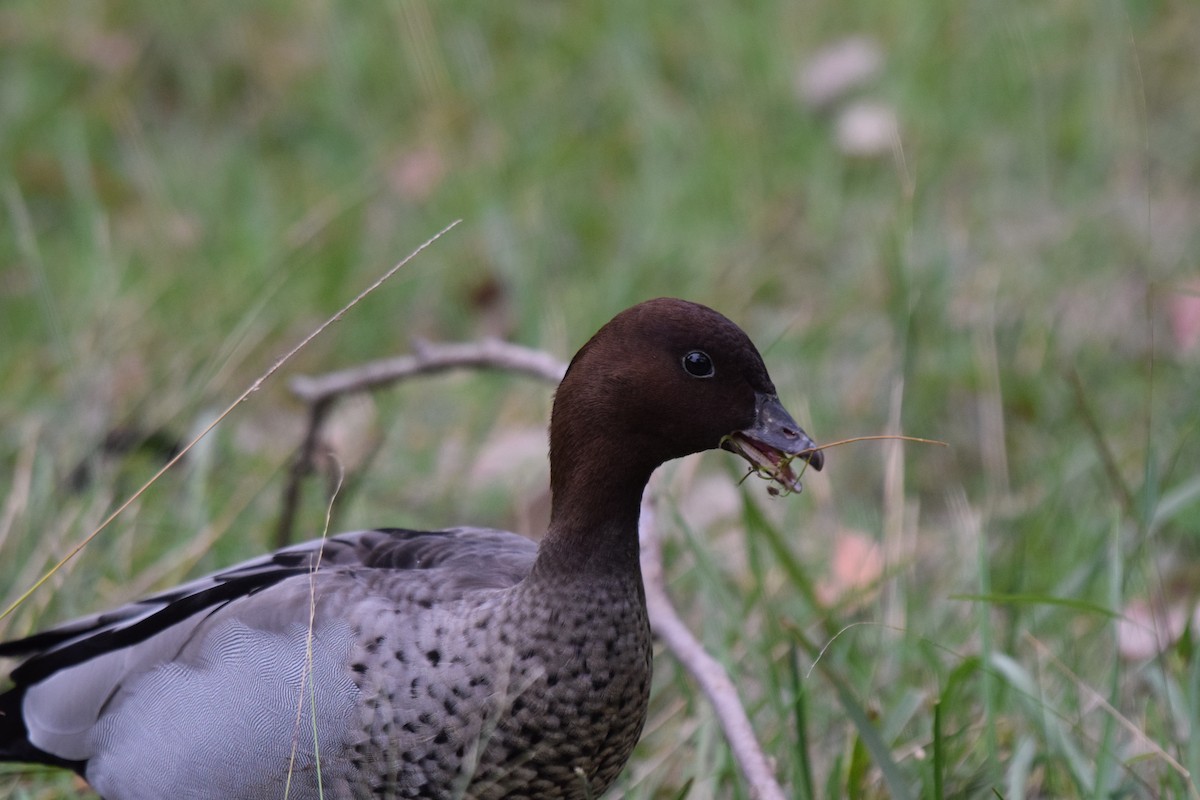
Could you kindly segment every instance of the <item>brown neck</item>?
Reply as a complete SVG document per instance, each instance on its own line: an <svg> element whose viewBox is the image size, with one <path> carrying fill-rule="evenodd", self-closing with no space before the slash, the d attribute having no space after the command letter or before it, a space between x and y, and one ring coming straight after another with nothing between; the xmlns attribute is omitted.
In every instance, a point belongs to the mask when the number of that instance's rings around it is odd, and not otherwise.
<svg viewBox="0 0 1200 800"><path fill-rule="evenodd" d="M637 574L639 562L638 526L642 493L656 465L644 458L645 449L629 442L613 445L611 438L587 443L575 443L552 439L551 452L552 473L551 478L552 503L550 524L540 549L535 572L568 575L587 573L618 573Z"/></svg>

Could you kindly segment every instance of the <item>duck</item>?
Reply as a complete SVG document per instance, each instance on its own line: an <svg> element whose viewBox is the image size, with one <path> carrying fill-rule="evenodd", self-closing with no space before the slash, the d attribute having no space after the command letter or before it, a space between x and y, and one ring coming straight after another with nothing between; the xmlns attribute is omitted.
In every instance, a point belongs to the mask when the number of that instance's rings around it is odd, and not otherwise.
<svg viewBox="0 0 1200 800"><path fill-rule="evenodd" d="M615 782L641 735L650 696L652 641L639 562L638 527L642 496L652 473L665 462L709 449L730 450L792 491L801 488L796 468L822 469L823 453L783 407L760 354L743 329L707 305L660 297L621 311L578 350L554 395L549 431L551 516L540 543L506 531L475 526L426 531L392 528L356 531L293 545L126 605L0 645L0 656L22 658L0 700L0 760L72 769L106 800L315 800L319 798L379 798L579 800L598 797Z"/></svg>

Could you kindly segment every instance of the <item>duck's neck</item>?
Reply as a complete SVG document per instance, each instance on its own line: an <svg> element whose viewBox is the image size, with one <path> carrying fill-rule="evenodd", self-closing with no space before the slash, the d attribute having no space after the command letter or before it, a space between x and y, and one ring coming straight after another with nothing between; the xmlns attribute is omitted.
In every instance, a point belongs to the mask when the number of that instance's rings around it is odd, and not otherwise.
<svg viewBox="0 0 1200 800"><path fill-rule="evenodd" d="M615 574L639 575L639 551L638 528L642 494L656 464L644 463L636 447L613 448L601 443L592 443L591 447L578 447L565 451L552 449L552 504L550 524L540 549L535 572L544 577Z"/></svg>

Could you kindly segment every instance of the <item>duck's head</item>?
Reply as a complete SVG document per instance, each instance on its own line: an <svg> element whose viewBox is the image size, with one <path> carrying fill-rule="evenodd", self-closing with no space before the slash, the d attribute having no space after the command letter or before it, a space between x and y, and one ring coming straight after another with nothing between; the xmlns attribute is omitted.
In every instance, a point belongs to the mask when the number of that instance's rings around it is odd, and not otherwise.
<svg viewBox="0 0 1200 800"><path fill-rule="evenodd" d="M604 469L621 469L642 482L663 462L692 453L722 447L741 456L791 490L800 486L790 462L798 457L820 471L824 458L814 443L784 409L757 348L737 325L707 306L676 299L662 298L641 303L615 316L576 354L556 395L551 426L551 462L556 495L566 482L577 483L561 473ZM615 476L583 476L606 484Z"/></svg>

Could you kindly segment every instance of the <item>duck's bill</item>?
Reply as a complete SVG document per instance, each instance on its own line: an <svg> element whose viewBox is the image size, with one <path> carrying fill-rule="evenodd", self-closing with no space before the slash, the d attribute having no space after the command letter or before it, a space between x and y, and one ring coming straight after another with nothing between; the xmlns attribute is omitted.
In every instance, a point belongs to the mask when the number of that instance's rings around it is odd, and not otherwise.
<svg viewBox="0 0 1200 800"><path fill-rule="evenodd" d="M793 462L797 459L805 461L814 469L820 471L825 459L814 442L792 418L774 395L758 395L756 421L750 428L730 434L722 443L722 447L735 453L748 461L756 472L778 484L786 491L798 492L803 489Z"/></svg>

